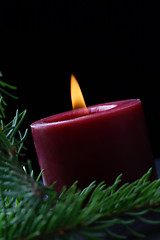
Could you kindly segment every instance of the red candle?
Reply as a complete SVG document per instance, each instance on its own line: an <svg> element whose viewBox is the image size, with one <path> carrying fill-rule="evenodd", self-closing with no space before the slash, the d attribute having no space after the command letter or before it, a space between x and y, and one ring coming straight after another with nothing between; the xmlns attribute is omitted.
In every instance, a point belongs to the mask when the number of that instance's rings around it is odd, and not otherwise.
<svg viewBox="0 0 160 240"><path fill-rule="evenodd" d="M57 182L56 187L57 191L60 191L63 185L69 186L78 179L79 187L83 188L87 186L94 180L99 182L104 180L107 185L113 184L116 177L123 172L123 182L130 182L139 178L151 167L153 168L152 172L151 179L155 179L156 175L154 167L153 159L148 137L141 101L138 99L132 99L102 104L88 107L86 112L86 108L82 108L59 114L42 119L32 124L31 128L35 146L38 157L40 168L44 169L43 178L45 184L50 185L55 181Z"/></svg>

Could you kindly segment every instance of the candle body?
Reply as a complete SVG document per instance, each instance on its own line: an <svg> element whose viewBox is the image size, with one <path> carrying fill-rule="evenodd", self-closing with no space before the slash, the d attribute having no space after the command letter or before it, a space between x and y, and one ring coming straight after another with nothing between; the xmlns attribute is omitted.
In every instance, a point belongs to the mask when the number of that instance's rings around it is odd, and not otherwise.
<svg viewBox="0 0 160 240"><path fill-rule="evenodd" d="M32 133L41 170L44 169L43 178L45 184L50 185L53 181L57 181L56 188L59 192L63 185L70 186L74 181L78 180L79 187L83 188L90 184L94 179L98 182L105 180L107 185L113 184L116 177L123 172L123 182L130 182L139 178L151 167L153 168L151 178L153 180L156 176L151 149L149 142L141 101L138 99L133 99L129 100L119 101L88 107L88 115L84 109L79 109L56 115L46 118L36 122L31 125Z"/></svg>

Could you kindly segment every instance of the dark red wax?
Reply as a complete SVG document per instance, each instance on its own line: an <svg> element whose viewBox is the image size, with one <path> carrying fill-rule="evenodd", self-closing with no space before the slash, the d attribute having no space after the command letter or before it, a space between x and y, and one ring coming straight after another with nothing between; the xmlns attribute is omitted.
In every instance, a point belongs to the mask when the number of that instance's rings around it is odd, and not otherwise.
<svg viewBox="0 0 160 240"><path fill-rule="evenodd" d="M99 182L104 180L108 185L112 184L117 176L123 172L123 182L130 182L139 178L151 167L153 168L151 178L152 179L156 178L152 154L147 132L141 101L138 98L129 100L119 101L88 107L88 116L85 109L78 109L48 117L40 120L32 124L31 128L35 146L38 157L40 168L44 169L43 178L45 184L49 185L56 181L56 189L59 191L64 184L68 187L77 180L79 181L79 187L83 188L87 186L94 180Z"/></svg>

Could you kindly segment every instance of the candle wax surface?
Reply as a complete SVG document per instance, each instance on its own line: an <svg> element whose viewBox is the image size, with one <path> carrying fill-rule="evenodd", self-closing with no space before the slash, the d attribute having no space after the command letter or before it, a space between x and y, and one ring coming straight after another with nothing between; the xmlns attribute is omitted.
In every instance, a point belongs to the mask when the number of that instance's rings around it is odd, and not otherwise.
<svg viewBox="0 0 160 240"><path fill-rule="evenodd" d="M87 187L92 181L96 180L98 182L105 181L107 185L111 185L119 174L123 173L123 183L133 181L140 177L151 167L153 168L151 178L155 180L156 176L152 154L147 132L142 106L140 99L132 99L101 104L84 108L70 111L45 118L36 122L31 125L32 134L41 170L44 169L43 178L45 184L50 185L56 180L56 188L59 192L63 185L70 186L78 179L78 186L82 188Z"/></svg>

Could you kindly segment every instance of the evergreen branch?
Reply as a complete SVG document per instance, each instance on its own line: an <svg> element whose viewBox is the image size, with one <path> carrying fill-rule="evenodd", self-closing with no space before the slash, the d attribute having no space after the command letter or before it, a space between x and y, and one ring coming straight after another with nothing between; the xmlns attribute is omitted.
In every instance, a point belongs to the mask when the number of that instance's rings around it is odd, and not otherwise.
<svg viewBox="0 0 160 240"><path fill-rule="evenodd" d="M18 99L16 96L6 91L2 88L0 86L0 91L4 93L10 97L14 99ZM2 81L0 81L0 84L2 84ZM16 88L11 88L14 89ZM7 84L7 86L8 86L8 85Z"/></svg>
<svg viewBox="0 0 160 240"><path fill-rule="evenodd" d="M19 113L18 109L15 116L11 122L5 125L2 119L1 122L1 130L6 136L11 145L12 151L13 149L16 154L20 154L21 149L24 148L23 144L27 136L28 130L28 129L25 130L24 135L22 135L19 129L19 128L22 123L24 119L26 114L26 110L19 114ZM16 138L18 137L19 139Z"/></svg>
<svg viewBox="0 0 160 240"><path fill-rule="evenodd" d="M24 112L19 115L18 110L13 121L6 125L3 124L4 130L0 132L0 147L1 151L0 156L0 185L4 187L1 190L1 200L6 203L1 205L0 219L3 218L2 225L0 228L2 239L49 239L64 238L68 236L76 239L79 236L89 239L103 239L104 236L110 236L121 239L125 239L127 237L116 233L111 229L114 225L119 224L123 226L131 233L136 236L144 236L132 229L132 223L137 219L143 222L160 224L158 222L151 221L145 218L145 214L151 210L160 210L160 179L150 183L149 178L151 169L140 179L130 184L125 184L118 188L122 175L118 176L113 185L106 188L104 181L98 185L94 182L86 188L82 190L77 189L77 183L74 183L67 191L64 187L59 195L54 191L53 186L49 187L43 186L38 183L28 174L23 169L17 160L17 156L13 150L12 140L15 136L15 128L18 132L19 123L19 119L24 118ZM125 216L129 216L130 220L125 220ZM12 199L11 203L7 204L8 199ZM32 170L30 165L30 175ZM13 137L11 134L14 132Z"/></svg>
<svg viewBox="0 0 160 240"><path fill-rule="evenodd" d="M16 90L18 88L16 87L11 85L1 80L0 81L0 85L3 87L7 87L11 89ZM3 76L1 72L0 73L0 77L2 77ZM14 95L14 97L15 97L15 96Z"/></svg>
<svg viewBox="0 0 160 240"><path fill-rule="evenodd" d="M18 97L12 94L5 90L3 89L6 87L13 90L17 89L16 87L6 83L7 82L5 82L1 80L0 81L0 85L3 87L0 87L0 118L5 118L5 112L4 114L5 106L7 106L7 104L3 97L1 93L5 93L4 94L9 96L10 97L14 99L18 99ZM4 76L2 74L0 71L0 78Z"/></svg>
<svg viewBox="0 0 160 240"><path fill-rule="evenodd" d="M152 209L156 209L160 210L159 206L160 200L160 180L156 180L152 183L148 180L150 175L151 169L140 179L130 184L126 184L118 188L118 182L120 184L121 176L118 177L113 185L106 188L105 183L100 183L97 187L95 182L91 183L88 187L82 190L77 189L77 183L74 183L67 191L65 187L59 195L53 190L53 186L51 187L41 186L29 175L25 173L17 162L14 153L9 161L7 153L5 153L1 159L0 176L1 185L6 186L3 190L3 197L18 197L19 201L16 207L14 206L11 207L5 206L7 217L7 234L8 239L64 239L69 236L75 239L79 236L94 240L98 239L102 239L106 236L111 236L115 238L123 239L127 236L120 235L112 231L111 228L116 224L120 224L126 228L132 234L139 237L143 237L143 235L135 231L131 226L137 217L141 221L151 224L155 223L159 224L159 222L154 222L145 218L145 214ZM8 146L8 140L4 138L3 132L0 134L1 138L3 135L3 141L5 144L5 150ZM128 220L124 220L126 215L132 218ZM8 171L11 174L4 174Z"/></svg>

